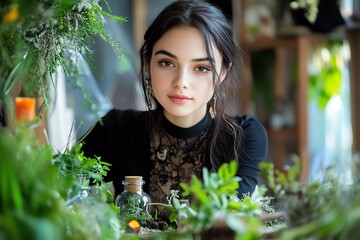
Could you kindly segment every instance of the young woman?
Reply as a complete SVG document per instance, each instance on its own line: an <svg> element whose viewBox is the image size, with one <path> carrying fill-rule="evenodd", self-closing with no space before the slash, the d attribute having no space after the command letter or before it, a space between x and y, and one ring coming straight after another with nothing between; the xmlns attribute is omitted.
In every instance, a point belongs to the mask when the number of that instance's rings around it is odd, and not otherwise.
<svg viewBox="0 0 360 240"><path fill-rule="evenodd" d="M121 110L112 109L88 133L84 140L83 150L87 156L100 156L102 160L112 164L111 169L105 180L113 181L116 196L123 190L121 182L128 175L142 175L145 181L144 189L150 196L153 202L165 202L172 189L180 190L179 183L189 181L192 174L201 177L203 167L214 170L218 169L221 164L233 160L238 162L237 175L241 177L239 195L253 192L257 183L258 174L260 170L258 164L265 159L267 151L267 135L262 125L251 116L228 116L224 111L227 101L227 89L231 89L238 83L240 56L239 50L234 38L232 29L221 11L208 3L195 1L176 1L164 9L151 24L145 34L143 44L140 50L141 64L141 81L149 111Z"/></svg>

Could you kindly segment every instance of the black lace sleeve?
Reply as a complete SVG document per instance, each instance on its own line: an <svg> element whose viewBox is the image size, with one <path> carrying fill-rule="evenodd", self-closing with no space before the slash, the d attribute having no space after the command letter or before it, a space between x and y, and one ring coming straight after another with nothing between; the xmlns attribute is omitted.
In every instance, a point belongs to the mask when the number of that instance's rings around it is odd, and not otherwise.
<svg viewBox="0 0 360 240"><path fill-rule="evenodd" d="M243 144L241 149L238 170L238 176L240 176L242 180L241 179L239 190L239 197L241 197L245 194L249 193L253 193L258 182L258 176L260 171L259 164L265 160L267 154L268 148L268 140L267 133L265 129L261 123L251 116L246 115L238 119L238 120L243 130L244 135Z"/></svg>

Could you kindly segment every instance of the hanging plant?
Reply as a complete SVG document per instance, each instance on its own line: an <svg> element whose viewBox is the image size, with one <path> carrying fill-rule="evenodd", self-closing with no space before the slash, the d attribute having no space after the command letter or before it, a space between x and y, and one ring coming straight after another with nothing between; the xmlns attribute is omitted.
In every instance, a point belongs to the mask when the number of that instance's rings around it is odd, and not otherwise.
<svg viewBox="0 0 360 240"><path fill-rule="evenodd" d="M51 78L60 66L74 86L85 90L77 77L80 70L80 61L83 56L91 65L91 56L92 52L88 47L89 41L94 41L94 37L98 36L113 46L122 58L122 50L119 44L104 30L105 16L121 21L128 21L123 17L112 15L108 4L105 0L102 0L108 8L105 12L99 4L99 0L10 0L0 4L0 90L0 106L8 95L15 83L21 84L24 95L36 97L42 96L46 106L48 102L48 88L50 84L55 84L55 79ZM84 90L85 102L91 102L89 97Z"/></svg>

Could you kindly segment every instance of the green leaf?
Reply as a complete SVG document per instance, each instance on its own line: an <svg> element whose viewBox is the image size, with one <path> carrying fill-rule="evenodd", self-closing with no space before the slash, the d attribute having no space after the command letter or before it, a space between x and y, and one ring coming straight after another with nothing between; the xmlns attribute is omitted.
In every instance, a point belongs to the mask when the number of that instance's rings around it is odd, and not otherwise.
<svg viewBox="0 0 360 240"><path fill-rule="evenodd" d="M289 167L288 174L287 173L288 177L288 178L290 182L295 181L299 178L301 165L301 161L299 157L297 156L294 157L295 164L290 168Z"/></svg>
<svg viewBox="0 0 360 240"><path fill-rule="evenodd" d="M236 161L231 161L228 165L228 163L221 165L218 171L218 175L220 179L227 180L235 176L236 174L237 169L237 165Z"/></svg>
<svg viewBox="0 0 360 240"><path fill-rule="evenodd" d="M227 196L228 196L236 194L239 187L239 185L238 181L229 181L219 186L218 190L218 194L223 194Z"/></svg>
<svg viewBox="0 0 360 240"><path fill-rule="evenodd" d="M238 202L230 201L228 203L227 209L228 207L228 210L231 210L229 211L233 210L237 212L240 212L242 208L242 203Z"/></svg>
<svg viewBox="0 0 360 240"><path fill-rule="evenodd" d="M201 182L197 177L193 176L192 176L191 180L192 186L191 185L192 192L197 200L201 204L206 204L208 201L208 197L206 193L206 189L205 192L203 186Z"/></svg>
<svg viewBox="0 0 360 240"><path fill-rule="evenodd" d="M166 209L169 213L169 220L170 222L174 222L176 221L178 217L178 213L175 207L170 206L166 206Z"/></svg>
<svg viewBox="0 0 360 240"><path fill-rule="evenodd" d="M180 183L180 185L183 190L182 196L186 197L190 195L191 193L191 189L189 185L185 183Z"/></svg>

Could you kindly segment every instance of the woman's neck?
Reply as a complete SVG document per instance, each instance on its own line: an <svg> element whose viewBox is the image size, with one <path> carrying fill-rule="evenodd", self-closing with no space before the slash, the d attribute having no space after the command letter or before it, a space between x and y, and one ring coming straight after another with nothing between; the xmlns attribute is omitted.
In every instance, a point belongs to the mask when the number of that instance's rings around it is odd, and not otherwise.
<svg viewBox="0 0 360 240"><path fill-rule="evenodd" d="M190 127L186 128L180 127L174 124L164 117L161 123L162 127L167 133L176 138L180 138L185 139L195 137L201 135L208 127L211 123L211 118L209 113L208 113L196 124Z"/></svg>
<svg viewBox="0 0 360 240"><path fill-rule="evenodd" d="M202 120L203 120L206 115L206 109L199 114L192 114L185 116L178 117L170 114L166 111L164 109L164 115L167 120L173 124L179 127L184 128L189 128L196 125L197 124Z"/></svg>

